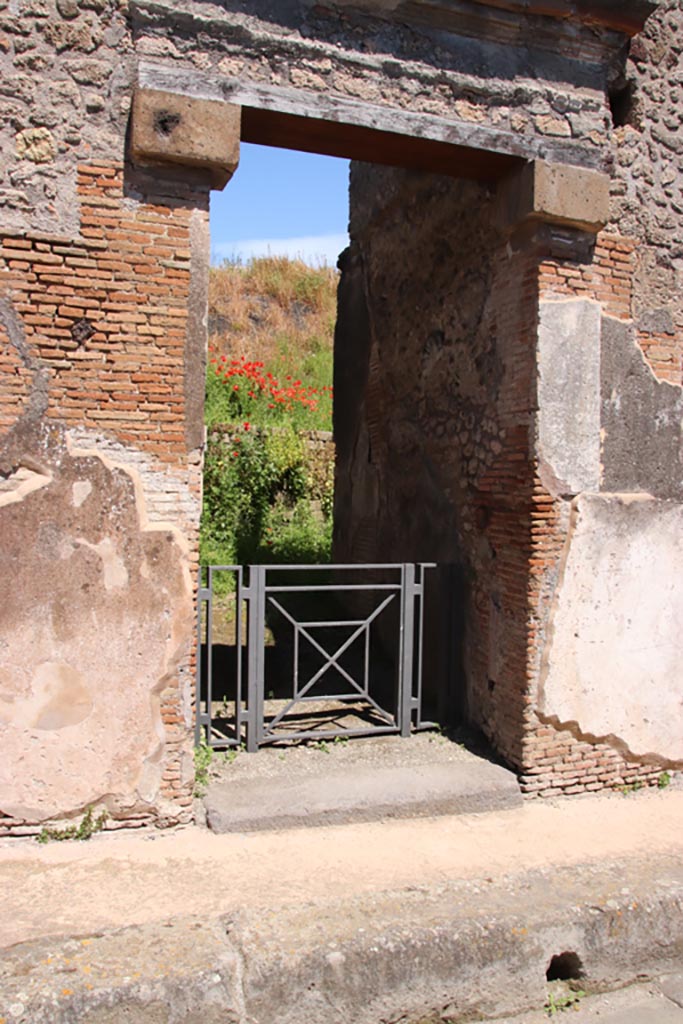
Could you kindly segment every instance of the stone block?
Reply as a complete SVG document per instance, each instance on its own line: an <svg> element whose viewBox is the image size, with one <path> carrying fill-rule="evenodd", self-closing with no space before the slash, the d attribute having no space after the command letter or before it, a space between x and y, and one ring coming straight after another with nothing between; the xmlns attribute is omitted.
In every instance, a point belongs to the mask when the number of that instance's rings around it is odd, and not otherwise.
<svg viewBox="0 0 683 1024"><path fill-rule="evenodd" d="M223 188L238 166L241 122L241 107L220 101L182 95L167 91L138 88L133 99L130 155L135 162L146 164L176 164L208 170L214 188Z"/></svg>
<svg viewBox="0 0 683 1024"><path fill-rule="evenodd" d="M512 229L523 221L533 220L573 227L591 233L597 233L609 220L609 177L603 173L589 169L534 160L527 163L503 181L498 190L498 219L505 228Z"/></svg>

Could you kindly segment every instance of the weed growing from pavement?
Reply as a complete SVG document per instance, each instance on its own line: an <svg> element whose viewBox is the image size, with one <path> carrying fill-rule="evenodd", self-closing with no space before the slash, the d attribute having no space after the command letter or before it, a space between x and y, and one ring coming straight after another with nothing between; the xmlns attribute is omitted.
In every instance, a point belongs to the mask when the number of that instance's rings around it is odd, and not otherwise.
<svg viewBox="0 0 683 1024"><path fill-rule="evenodd" d="M45 844L51 841L65 841L69 840L86 841L90 839L92 835L103 829L107 819L107 813L103 812L95 819L93 815L93 808L89 806L80 824L67 826L63 828L56 828L44 827L37 837L37 842Z"/></svg>
<svg viewBox="0 0 683 1024"><path fill-rule="evenodd" d="M326 740L322 739L321 740L315 741L310 744L311 748L325 753L329 753L330 751L329 743Z"/></svg>
<svg viewBox="0 0 683 1024"><path fill-rule="evenodd" d="M671 777L670 772L664 771L658 777L657 785L658 789L662 790L666 788L670 785L671 781Z"/></svg>
<svg viewBox="0 0 683 1024"><path fill-rule="evenodd" d="M199 745L194 750L194 761L195 773L194 796L200 798L204 796L209 782L212 767L217 763L230 764L234 762L238 755L246 749L243 743L219 753L202 738Z"/></svg>
<svg viewBox="0 0 683 1024"><path fill-rule="evenodd" d="M557 995L549 991L547 1002L543 1005L547 1016L551 1017L556 1015L569 1009L577 1009L581 998L585 997L587 993L582 989L566 992Z"/></svg>

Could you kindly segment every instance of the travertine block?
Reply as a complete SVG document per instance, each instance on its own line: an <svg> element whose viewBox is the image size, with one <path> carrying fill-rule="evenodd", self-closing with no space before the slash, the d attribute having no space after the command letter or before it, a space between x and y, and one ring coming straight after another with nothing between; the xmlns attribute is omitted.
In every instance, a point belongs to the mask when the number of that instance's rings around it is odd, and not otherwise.
<svg viewBox="0 0 683 1024"><path fill-rule="evenodd" d="M134 94L130 151L134 161L148 164L169 163L206 169L210 174L214 188L224 188L239 164L241 107L219 101L192 97L166 91L138 88Z"/></svg>
<svg viewBox="0 0 683 1024"><path fill-rule="evenodd" d="M498 193L498 213L501 223L511 229L524 220L535 220L564 225L596 234L609 220L609 177L601 172L569 165L552 164L536 160L529 162L501 183Z"/></svg>

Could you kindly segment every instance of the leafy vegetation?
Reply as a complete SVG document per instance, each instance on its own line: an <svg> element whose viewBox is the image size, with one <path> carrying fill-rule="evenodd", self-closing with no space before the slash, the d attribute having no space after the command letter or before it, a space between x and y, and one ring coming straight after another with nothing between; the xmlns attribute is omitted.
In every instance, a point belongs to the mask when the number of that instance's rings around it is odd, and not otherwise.
<svg viewBox="0 0 683 1024"><path fill-rule="evenodd" d="M548 1017L552 1017L569 1009L577 1009L581 999L586 996L586 992L581 989L577 989L558 993L549 992L547 1001L544 1008Z"/></svg>
<svg viewBox="0 0 683 1024"><path fill-rule="evenodd" d="M218 753L207 741L203 736L194 750L194 765L195 769L194 796L199 799L204 796L208 787L211 777L217 766L231 764L245 748L243 744Z"/></svg>
<svg viewBox="0 0 683 1024"><path fill-rule="evenodd" d="M194 791L195 797L201 797L205 794L209 780L209 774L213 759L214 753L213 748L207 743L205 738L202 738L198 746L195 747L194 754L194 766L195 770Z"/></svg>
<svg viewBox="0 0 683 1024"><path fill-rule="evenodd" d="M206 421L209 431L204 470L204 500L199 551L203 564L328 561L331 548L333 461L313 452L300 432L331 429L332 399L332 353L337 274L329 267L313 269L298 261L266 257L243 265L227 264L212 271L210 285L210 322L212 329L206 391Z"/></svg>
<svg viewBox="0 0 683 1024"><path fill-rule="evenodd" d="M70 825L63 828L56 828L44 827L36 838L38 843L45 844L51 841L65 841L69 840L86 841L90 839L92 835L103 829L107 819L107 812L102 812L96 819L93 814L93 809L90 805L79 825Z"/></svg>

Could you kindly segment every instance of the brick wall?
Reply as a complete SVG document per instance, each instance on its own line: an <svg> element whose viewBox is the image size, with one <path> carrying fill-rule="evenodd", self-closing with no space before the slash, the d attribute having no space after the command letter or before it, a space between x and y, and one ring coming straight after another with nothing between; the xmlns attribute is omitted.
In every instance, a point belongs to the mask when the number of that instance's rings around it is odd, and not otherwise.
<svg viewBox="0 0 683 1024"><path fill-rule="evenodd" d="M171 464L182 461L184 454L184 357L190 270L189 219L195 204L189 195L184 202L160 197L155 205L124 203L122 166L92 167L79 167L78 195L81 206L81 228L78 240L43 237L3 237L0 252L4 287L12 291L14 309L20 314L30 352L50 372L48 417L106 432Z"/></svg>
<svg viewBox="0 0 683 1024"><path fill-rule="evenodd" d="M590 262L580 262L552 259L543 259L539 268L539 293L541 298L580 297L599 302L605 314L624 319L632 316L632 286L637 240L608 232L601 232L597 237L593 254Z"/></svg>

